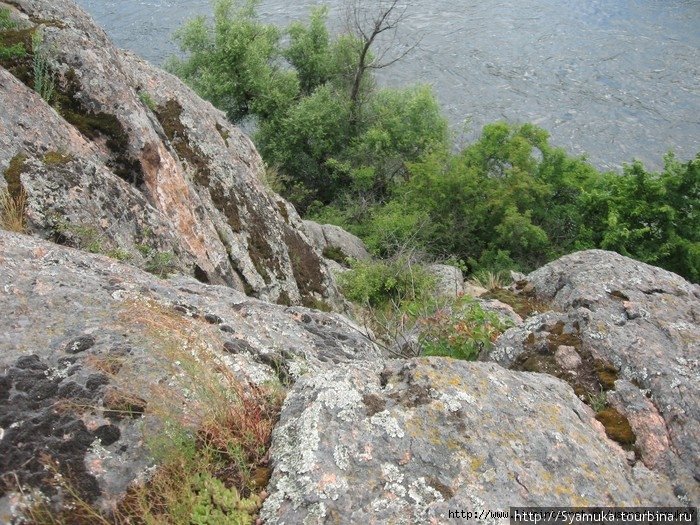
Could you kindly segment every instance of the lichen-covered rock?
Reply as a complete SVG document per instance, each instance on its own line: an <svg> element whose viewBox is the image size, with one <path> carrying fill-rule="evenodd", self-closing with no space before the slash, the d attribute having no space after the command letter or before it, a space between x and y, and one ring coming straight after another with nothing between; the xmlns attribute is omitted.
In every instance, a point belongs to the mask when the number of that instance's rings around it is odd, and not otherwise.
<svg viewBox="0 0 700 525"><path fill-rule="evenodd" d="M462 272L459 268L450 265L440 264L431 264L426 266L426 271L435 279L435 295L443 297L455 297L464 294L464 278Z"/></svg>
<svg viewBox="0 0 700 525"><path fill-rule="evenodd" d="M473 297L480 297L488 293L487 289L479 285L473 283L469 281L465 281L463 288L464 288L464 294Z"/></svg>
<svg viewBox="0 0 700 525"><path fill-rule="evenodd" d="M669 476L680 499L697 505L700 501L700 400L700 288L675 274L607 251L591 250L568 255L526 276L527 286L539 301L549 304L553 311L534 316L502 335L489 358L503 365L522 370L550 373L568 381L580 397L590 403L610 403L629 425L636 438L634 447L644 464ZM583 363L573 371L561 364L561 347L572 347ZM611 436L620 429L610 428Z"/></svg>
<svg viewBox="0 0 700 525"><path fill-rule="evenodd" d="M285 401L280 423L274 432L271 453L274 470L262 516L267 524L326 523L460 523L464 520L450 518L449 510L467 509L474 512L504 510L510 506L677 505L669 480L648 470L643 464L628 465L625 451L605 438L604 431L593 415L565 383L545 375L508 371L493 363L469 363L440 357L382 363L353 363L310 375L297 382ZM483 523L499 521L484 518Z"/></svg>
<svg viewBox="0 0 700 525"><path fill-rule="evenodd" d="M309 238L316 248L324 254L324 256L342 264L347 264L346 260L350 259L361 260L366 260L371 258L362 240L338 226L329 224L320 224L310 220L304 220L303 223Z"/></svg>
<svg viewBox="0 0 700 525"><path fill-rule="evenodd" d="M31 233L69 245L130 258L132 263L147 269L167 257L168 265L206 282L231 286L255 297L284 304L316 305L322 301L340 307L342 303L321 254L309 244L303 224L292 206L266 189L260 179L264 166L251 141L210 104L200 99L176 78L152 66L132 54L116 49L90 18L70 0L19 0L12 2L14 18L22 21L26 44L31 52L31 34L40 30L57 81L51 107L27 86L33 86L30 54L22 60L0 61L0 162L0 189L24 190L28 198L28 228Z"/></svg>
<svg viewBox="0 0 700 525"><path fill-rule="evenodd" d="M288 385L301 375L356 359L379 360L379 351L352 322L339 315L266 303L224 286L207 285L187 276L164 280L104 256L90 254L27 236L0 231L0 303L4 307L0 322L0 480L0 521L5 523L19 488L10 482L17 479L26 493L32 488L49 491L51 472L44 467L49 457L71 471L84 500L106 505L120 496L128 484L143 473L152 464L143 441L143 429L158 422L164 403L177 402L177 416L196 417L197 393L180 384L189 359L203 360L208 370L227 369L242 381L258 384L275 380Z"/></svg>

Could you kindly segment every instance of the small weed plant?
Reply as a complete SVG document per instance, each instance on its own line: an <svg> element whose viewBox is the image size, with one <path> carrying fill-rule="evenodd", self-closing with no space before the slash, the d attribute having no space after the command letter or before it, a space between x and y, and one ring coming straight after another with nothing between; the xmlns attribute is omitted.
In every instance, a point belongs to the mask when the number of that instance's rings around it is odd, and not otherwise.
<svg viewBox="0 0 700 525"><path fill-rule="evenodd" d="M11 61L15 59L24 57L26 54L25 46L21 43L15 43L7 45L2 43L2 39L0 39L0 61ZM0 33L11 31L18 29L18 23L11 18L9 8L0 8Z"/></svg>
<svg viewBox="0 0 700 525"><path fill-rule="evenodd" d="M602 411L608 407L607 397L602 387L601 386L600 392L596 394L587 394L589 406L597 413Z"/></svg>
<svg viewBox="0 0 700 525"><path fill-rule="evenodd" d="M20 233L26 232L26 220L25 215L27 203L26 193L22 191L16 196L11 196L7 190L0 190L0 227L5 230Z"/></svg>
<svg viewBox="0 0 700 525"><path fill-rule="evenodd" d="M470 283L484 288L490 291L499 288L505 288L509 283L510 279L507 279L504 272L495 272L487 270L481 270L473 275L470 280Z"/></svg>
<svg viewBox="0 0 700 525"><path fill-rule="evenodd" d="M52 69L50 63L51 53L44 41L42 30L36 30L32 36L32 60L34 79L34 89L46 102L50 104L55 93L56 81L55 74Z"/></svg>
<svg viewBox="0 0 700 525"><path fill-rule="evenodd" d="M475 360L481 352L492 347L495 340L513 324L503 320L496 313L487 311L476 301L463 295L451 304L436 309L432 315L420 318L417 323L420 328L419 345L421 355L430 356L444 356L467 360Z"/></svg>
<svg viewBox="0 0 700 525"><path fill-rule="evenodd" d="M145 270L161 278L167 278L174 268L174 254L169 251L160 251L147 244L144 243L137 245L137 249L145 259Z"/></svg>
<svg viewBox="0 0 700 525"><path fill-rule="evenodd" d="M157 104L153 98L148 92L144 91L140 91L138 94L140 101L147 107L151 110L155 112L157 108Z"/></svg>

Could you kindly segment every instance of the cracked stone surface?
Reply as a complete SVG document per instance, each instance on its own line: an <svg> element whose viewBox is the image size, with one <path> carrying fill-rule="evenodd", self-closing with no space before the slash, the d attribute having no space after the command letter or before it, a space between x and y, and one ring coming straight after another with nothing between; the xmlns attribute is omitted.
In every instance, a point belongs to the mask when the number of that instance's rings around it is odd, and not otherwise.
<svg viewBox="0 0 700 525"><path fill-rule="evenodd" d="M289 524L352 523L385 523L418 524L463 522L449 517L449 509L492 510L513 506L678 505L669 480L640 463L630 467L623 450L607 438L591 409L578 400L568 384L546 375L509 371L493 363L471 363L444 358L346 364L305 376L296 383L284 404L281 420L274 433L271 454L274 470L262 515L266 523Z"/></svg>
<svg viewBox="0 0 700 525"><path fill-rule="evenodd" d="M131 263L146 269L151 262L145 253L171 252L173 268L207 282L231 286L255 297L279 303L312 305L319 300L343 309L332 275L320 254L308 241L306 229L292 205L267 189L261 180L264 164L249 138L227 121L224 114L197 96L179 80L130 53L117 49L88 15L69 0L17 0L12 2L13 17L28 27L40 27L46 47L51 50L51 67L57 74L57 92L60 114L20 81L21 71L0 69L0 174L7 171L13 161L21 167L20 182L28 198L28 228L33 234L86 250L128 254ZM0 176L0 191L9 184Z"/></svg>
<svg viewBox="0 0 700 525"><path fill-rule="evenodd" d="M537 361L544 363L557 348L556 341L565 337L576 345L576 349L594 360L611 365L602 383L607 399L628 421L637 438L636 451L647 466L665 474L671 479L679 499L694 505L700 504L700 356L700 286L692 284L675 274L611 252L591 250L571 254L549 264L525 277L538 299L550 303L553 310L527 319L501 336L489 358L505 366L522 368L528 362L537 370Z"/></svg>
<svg viewBox="0 0 700 525"><path fill-rule="evenodd" d="M286 307L258 301L228 287L203 284L192 278L180 277L164 280L109 258L64 247L39 239L0 230L0 302L4 309L0 321L0 473L4 481L14 471L23 485L44 490L59 503L59 495L50 490L42 462L42 453L59 460L77 476L77 482L87 500L107 505L120 497L129 483L143 475L152 464L143 441L143 427L158 428L157 407L175 400L178 414L196 419L198 398L185 378L180 362L201 355L234 373L240 380L260 383L277 379L287 384L320 368L334 368L349 360L381 360L379 350L362 335L359 328L342 316L299 307ZM0 522L8 522L17 487L0 483Z"/></svg>

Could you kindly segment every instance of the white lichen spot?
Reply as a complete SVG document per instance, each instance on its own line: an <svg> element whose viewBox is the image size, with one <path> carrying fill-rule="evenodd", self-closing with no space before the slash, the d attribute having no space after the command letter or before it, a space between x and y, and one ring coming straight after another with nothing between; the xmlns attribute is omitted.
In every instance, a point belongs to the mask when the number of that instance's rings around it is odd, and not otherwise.
<svg viewBox="0 0 700 525"><path fill-rule="evenodd" d="M420 477L409 484L408 495L414 502L414 518L418 524L425 521L425 517L429 509L431 503L444 501L442 494L434 488L428 485L424 477Z"/></svg>
<svg viewBox="0 0 700 525"><path fill-rule="evenodd" d="M489 383L498 387L502 390L507 392L508 390L508 386L493 375L489 375L488 378Z"/></svg>
<svg viewBox="0 0 700 525"><path fill-rule="evenodd" d="M320 496L321 499L328 499L336 502L342 495L347 494L349 486L346 478L332 475L325 479L321 479Z"/></svg>
<svg viewBox="0 0 700 525"><path fill-rule="evenodd" d="M388 463L386 463L381 466L382 474L383 478L389 482L402 483L404 478L404 476L400 469L396 465Z"/></svg>
<svg viewBox="0 0 700 525"><path fill-rule="evenodd" d="M321 407L317 404L305 411L297 421L297 431L296 450L292 449L295 459L294 470L299 473L304 473L312 471L316 464L316 453L318 449L320 441L318 426L321 411Z"/></svg>
<svg viewBox="0 0 700 525"><path fill-rule="evenodd" d="M308 512L307 516L304 518L303 525L320 525L325 523L326 512L327 513L325 504L321 502L310 506Z"/></svg>
<svg viewBox="0 0 700 525"><path fill-rule="evenodd" d="M371 424L381 428L392 438L403 438L405 434L399 423L395 418L391 416L389 412L385 410L374 415L370 419Z"/></svg>
<svg viewBox="0 0 700 525"><path fill-rule="evenodd" d="M348 469L350 464L349 453L348 448L341 444L337 444L334 450L334 458L336 465L339 469L344 471Z"/></svg>
<svg viewBox="0 0 700 525"><path fill-rule="evenodd" d="M97 457L101 459L105 459L110 457L111 453L103 446L101 441L99 438L95 438L95 440L90 445L88 453L92 454Z"/></svg>
<svg viewBox="0 0 700 525"><path fill-rule="evenodd" d="M308 364L300 360L294 360L287 363L288 369L291 376L295 378L299 378L309 372Z"/></svg>
<svg viewBox="0 0 700 525"><path fill-rule="evenodd" d="M361 395L347 380L331 374L331 377L319 378L323 388L320 392L317 399L321 403L327 408L331 410L338 410L337 418L347 422L351 422L358 419L358 411L361 401Z"/></svg>
<svg viewBox="0 0 700 525"><path fill-rule="evenodd" d="M456 393L449 394L445 392L441 392L437 398L444 403L448 411L453 413L458 411L463 407L461 402L465 402L469 404L475 404L475 398L466 392L460 391L454 392Z"/></svg>
<svg viewBox="0 0 700 525"><path fill-rule="evenodd" d="M73 367L73 363L67 362L63 368L50 368L44 371L44 375L50 380L61 379L65 379L69 376L68 371Z"/></svg>

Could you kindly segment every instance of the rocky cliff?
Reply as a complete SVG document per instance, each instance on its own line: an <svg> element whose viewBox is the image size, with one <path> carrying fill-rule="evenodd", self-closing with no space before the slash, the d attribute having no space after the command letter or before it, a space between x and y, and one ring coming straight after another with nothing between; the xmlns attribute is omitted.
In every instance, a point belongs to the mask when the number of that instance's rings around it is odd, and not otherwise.
<svg viewBox="0 0 700 525"><path fill-rule="evenodd" d="M303 225L292 206L264 187L264 165L250 140L227 121L222 113L196 96L176 78L152 66L132 54L117 49L85 13L68 0L20 0L0 4L10 6L17 27L2 32L1 44L23 46L25 53L20 56L3 56L0 62L0 174L0 190L27 194L28 232L64 244L129 259L131 264L160 271L173 269L193 275L201 281L231 286L253 296L282 304L339 304L330 273L317 250L310 246ZM44 54L56 86L47 104L33 89L35 85L33 55Z"/></svg>
<svg viewBox="0 0 700 525"><path fill-rule="evenodd" d="M26 195L27 235L0 232L0 522L20 522L27 513L43 509L77 521L76 500L102 512L97 522L109 523L126 497L157 477L162 461L154 451L153 438L174 442L171 425L175 420L200 444L217 432L206 419L217 395L224 411L272 387L287 399L266 421L275 427L269 449L256 452L254 509L264 523L459 523L452 511L483 512L482 523L506 522L494 513L515 505L700 505L700 392L700 288L669 272L605 251L574 253L519 279L509 290L479 291L515 324L473 363L443 358L390 359L349 318L317 309L343 304L321 253L366 257L360 241L330 227L302 223L292 207L264 187L262 163L251 142L220 113L171 76L116 48L84 13L67 0L16 0L0 4L11 8L14 26L0 31L0 46L20 46L24 53L0 53L0 189L14 199ZM38 95L32 54L45 53L56 81L49 103ZM447 295L462 291L462 276L450 271L445 277ZM213 510L208 488L204 509Z"/></svg>
<svg viewBox="0 0 700 525"><path fill-rule="evenodd" d="M216 375L230 373L247 388L274 382L288 390L268 453L271 475L261 516L265 523L385 522L393 517L404 523L450 523L451 509L501 511L512 505L697 505L698 337L699 289L672 274L608 252L590 251L566 257L526 277L518 294L548 304L552 310L531 316L501 336L487 362L470 363L444 358L387 359L363 334L362 329L340 315L261 302L228 287L203 284L190 277L162 279L104 256L91 254L23 235L0 232L0 292L4 313L0 322L0 466L3 476L0 514L5 521L21 512L23 499L39 490L60 507L61 493L46 467L47 456L69 469L84 498L105 509L113 508L130 484L147 479L155 462L144 435L162 428L165 407L175 405L178 414L195 426L204 398L190 385L209 380L209 373L192 374L186 363L193 357ZM599 388L604 398L598 407L585 396Z"/></svg>

